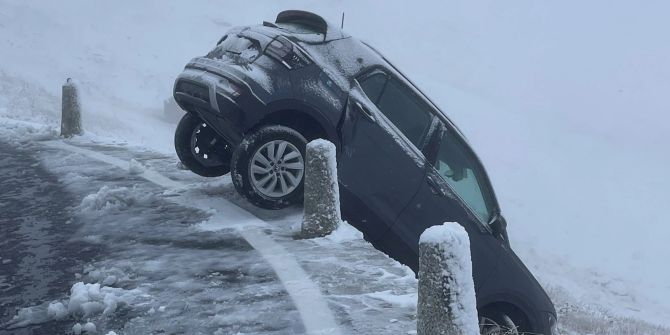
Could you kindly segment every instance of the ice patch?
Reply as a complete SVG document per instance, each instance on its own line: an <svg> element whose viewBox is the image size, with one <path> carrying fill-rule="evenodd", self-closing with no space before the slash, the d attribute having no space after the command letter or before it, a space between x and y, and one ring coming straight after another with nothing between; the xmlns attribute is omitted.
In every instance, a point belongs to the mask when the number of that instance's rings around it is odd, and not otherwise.
<svg viewBox="0 0 670 335"><path fill-rule="evenodd" d="M146 204L152 200L152 195L140 191L135 187L131 188L123 187L111 187L104 185L98 192L86 196L82 201L78 208L84 212L91 212L117 210L121 210L138 205Z"/></svg>

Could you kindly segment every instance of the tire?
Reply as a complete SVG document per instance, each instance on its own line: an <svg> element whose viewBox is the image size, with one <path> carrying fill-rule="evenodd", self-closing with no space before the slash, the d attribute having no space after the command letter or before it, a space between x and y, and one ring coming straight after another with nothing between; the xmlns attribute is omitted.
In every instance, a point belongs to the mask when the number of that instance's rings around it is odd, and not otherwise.
<svg viewBox="0 0 670 335"><path fill-rule="evenodd" d="M306 141L305 137L295 130L284 126L274 125L262 127L244 137L243 141L233 154L231 166L233 183L237 191L254 205L267 209L280 209L301 202L303 198L304 180L304 169Z"/></svg>
<svg viewBox="0 0 670 335"><path fill-rule="evenodd" d="M181 119L176 129L175 133L174 142L176 153L183 165L193 172L201 176L208 177L216 177L224 175L230 171L230 160L232 156L232 150L231 146L199 117L190 113L186 113Z"/></svg>
<svg viewBox="0 0 670 335"><path fill-rule="evenodd" d="M518 325L517 326L510 316L495 310L490 310L483 313L479 318L480 324L480 335L517 335L521 334Z"/></svg>

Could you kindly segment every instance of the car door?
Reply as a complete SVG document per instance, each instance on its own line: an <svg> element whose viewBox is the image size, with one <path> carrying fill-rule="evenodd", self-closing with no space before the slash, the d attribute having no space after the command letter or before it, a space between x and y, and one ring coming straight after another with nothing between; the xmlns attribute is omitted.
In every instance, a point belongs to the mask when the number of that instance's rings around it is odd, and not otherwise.
<svg viewBox="0 0 670 335"><path fill-rule="evenodd" d="M341 127L342 149L338 166L338 176L341 186L341 201L345 217L355 226L365 234L368 240L374 242L386 232L416 192L424 179L425 167L425 159L419 148L425 140L433 118L431 114L416 108L410 92L400 90L397 83L384 72L377 70L368 73L356 80L350 93L346 109L346 114Z"/></svg>
<svg viewBox="0 0 670 335"><path fill-rule="evenodd" d="M384 238L393 243L407 245L407 264L416 271L418 270L418 244L420 236L426 228L448 222L459 222L469 234L473 267L473 275L476 287L481 287L491 273L496 270L500 254L505 251L500 248L506 248L506 244L493 235L488 223L497 217L498 207L485 171L475 155L457 131L449 125L441 122L439 129L435 132L425 150L428 162L425 176L418 191Z"/></svg>

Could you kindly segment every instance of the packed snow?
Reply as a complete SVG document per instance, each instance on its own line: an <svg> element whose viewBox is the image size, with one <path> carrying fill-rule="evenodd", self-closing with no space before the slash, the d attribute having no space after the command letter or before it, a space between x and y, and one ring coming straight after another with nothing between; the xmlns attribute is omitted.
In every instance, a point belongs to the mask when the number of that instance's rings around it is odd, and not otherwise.
<svg viewBox="0 0 670 335"><path fill-rule="evenodd" d="M69 317L85 320L98 315L106 316L110 316L115 313L120 306L136 304L142 303L148 296L139 289L127 290L118 287L102 286L98 283L91 283L77 282L71 287L69 298L64 301L55 301L38 306L34 306L21 309L17 314L9 323L9 329L18 328L33 324L37 324L47 322L50 320L62 320ZM87 331L85 325L83 330Z"/></svg>
<svg viewBox="0 0 670 335"><path fill-rule="evenodd" d="M264 259L283 264L292 257L304 273L298 281L308 278L322 291L343 333L377 334L416 333L417 283L414 273L376 250L352 227L343 222L338 230L326 237L308 240L294 240L292 229L303 220L299 208L276 211L261 210L244 201L236 194L228 177L212 182L176 168L175 158L123 145L93 143L83 138L69 141L67 145L81 148L70 154L61 146L45 146L39 142L30 142L28 150L39 151L44 166L61 178L64 185L83 202L87 194L107 194L99 189L110 185L114 190L124 186L133 193L150 195L153 200L128 207L113 207L103 210L83 210L79 205L77 222L82 225L72 239L100 243L110 251L101 259L92 261L71 279L80 292L91 287L95 298L96 286L75 284L81 282L122 288L126 290L142 289L147 294L135 296L141 300L127 304L111 316L100 313L91 320L77 320L77 315L65 317L65 321L93 322L99 332L114 331L123 334L146 333L159 328L177 331L198 329L207 333L257 333L269 327L280 333L304 333L298 312L290 306L293 297L283 293L282 287L296 287L293 281L278 282ZM569 293L548 285L549 292L559 308L560 326L565 334L666 334L667 329L650 325L642 321L614 316L601 307L579 303ZM166 190L152 186L149 182L127 174L129 159L135 159L146 167L156 168L160 173L188 186ZM16 319L51 324L47 311L54 300L47 300L43 304L25 307L17 311ZM240 240L235 231L246 235L255 224L263 230L254 243L278 243L281 249L262 247L265 253L262 259ZM255 219L245 222L239 221L241 211L227 201L250 211L265 222ZM65 307L69 297L65 295L60 299ZM156 175L157 171L146 170L144 175ZM199 306L206 306L207 312L201 314ZM269 293L258 297L258 291ZM109 162L116 162L111 170ZM52 310L61 309L53 304Z"/></svg>

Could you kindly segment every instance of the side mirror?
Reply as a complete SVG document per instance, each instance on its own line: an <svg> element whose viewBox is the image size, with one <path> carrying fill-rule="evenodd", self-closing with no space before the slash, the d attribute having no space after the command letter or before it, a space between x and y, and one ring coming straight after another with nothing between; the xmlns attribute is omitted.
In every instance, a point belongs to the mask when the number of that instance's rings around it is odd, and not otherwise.
<svg viewBox="0 0 670 335"><path fill-rule="evenodd" d="M491 222L490 227L495 237L499 238L509 249L510 245L507 233L507 223L505 218L499 213L496 218Z"/></svg>

